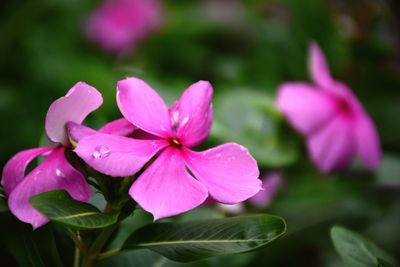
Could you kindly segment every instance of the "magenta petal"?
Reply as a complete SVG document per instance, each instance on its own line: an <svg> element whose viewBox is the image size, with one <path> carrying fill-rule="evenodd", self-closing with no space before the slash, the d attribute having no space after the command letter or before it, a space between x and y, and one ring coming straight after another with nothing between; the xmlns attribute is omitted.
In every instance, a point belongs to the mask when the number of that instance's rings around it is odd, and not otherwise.
<svg viewBox="0 0 400 267"><path fill-rule="evenodd" d="M316 42L312 42L310 45L309 50L309 67L312 78L315 83L319 86L325 89L330 89L330 88L332 84L333 80L330 73L329 67L327 63L326 59L321 49Z"/></svg>
<svg viewBox="0 0 400 267"><path fill-rule="evenodd" d="M249 199L251 203L252 203L256 206L262 208L268 206L282 186L283 182L282 176L281 173L277 172L273 172L266 176L267 177L262 178L262 184L263 190L260 190L256 195Z"/></svg>
<svg viewBox="0 0 400 267"><path fill-rule="evenodd" d="M338 116L322 129L309 138L308 143L308 149L312 159L321 172L326 172L343 169L348 166L351 162L356 150L356 140L354 139L352 121L343 116Z"/></svg>
<svg viewBox="0 0 400 267"><path fill-rule="evenodd" d="M6 164L3 169L2 178L2 184L4 188L6 194L9 195L16 186L24 179L25 175L25 171L27 167L36 157L41 156L50 152L56 148L54 147L43 147L41 148L35 148L22 151L13 156Z"/></svg>
<svg viewBox="0 0 400 267"><path fill-rule="evenodd" d="M255 195L261 188L261 182L258 178L259 174L257 163L253 157L249 153L247 149L240 145L233 143L229 143L201 152L196 152L186 149L184 156L186 164L197 179L206 186L211 197L220 202L227 204L234 204L245 200Z"/></svg>
<svg viewBox="0 0 400 267"><path fill-rule="evenodd" d="M28 174L24 180L19 183L11 193L8 200L9 207L12 213L19 219L24 222L29 223L35 228L40 227L48 221L47 218L34 209L29 202L30 197L47 191L63 189L67 191L75 200L82 201L88 201L91 195L90 189L82 173L73 168L66 159L64 153L64 148L59 148L53 153L42 163Z"/></svg>
<svg viewBox="0 0 400 267"><path fill-rule="evenodd" d="M206 81L200 81L190 86L190 87L184 92L177 103L172 107L170 112L173 128L177 129L177 135L186 147L191 147L199 144L206 139L210 131L213 117L212 112L211 97L212 99L213 89L210 83Z"/></svg>
<svg viewBox="0 0 400 267"><path fill-rule="evenodd" d="M139 128L150 133L161 137L165 137L171 134L171 128L168 109L162 98L145 82L137 78L127 78L127 79L119 81L117 87L117 100L118 106L121 112L126 119Z"/></svg>
<svg viewBox="0 0 400 267"><path fill-rule="evenodd" d="M98 108L102 104L103 100L101 94L93 87L81 82L79 82L71 88L65 96L58 99L52 103L47 113L45 125L46 132L50 140L54 142L61 143L68 146L69 142L66 130L66 123L70 121L77 123L81 123L86 117L90 113Z"/></svg>
<svg viewBox="0 0 400 267"><path fill-rule="evenodd" d="M278 107L287 118L294 128L295 128L301 133L307 135L312 133L328 122L337 112L337 106L334 98L330 93L315 89L314 87L305 83L295 82L297 83L286 83L280 86L278 91L277 102Z"/></svg>
<svg viewBox="0 0 400 267"><path fill-rule="evenodd" d="M136 127L134 125L124 118L120 118L110 122L101 127L99 130L100 133L104 133L109 134L121 136L128 136L132 134Z"/></svg>
<svg viewBox="0 0 400 267"><path fill-rule="evenodd" d="M66 125L67 131L71 139L75 142L79 142L79 140L86 136L95 134L98 132L97 131L83 125L75 123L76 122L68 122Z"/></svg>
<svg viewBox="0 0 400 267"><path fill-rule="evenodd" d="M141 169L158 151L168 145L164 140L138 140L126 137L110 135L109 134L97 133L81 139L74 151L90 166L96 170L107 175L116 177L131 176Z"/></svg>
<svg viewBox="0 0 400 267"><path fill-rule="evenodd" d="M179 151L172 148L166 148L156 160L153 164L148 167L144 172L133 184L129 192L133 199L145 210L153 214L155 220L166 217L182 213L192 209L196 207L205 201L208 195L207 190L200 182L195 179L186 171L185 166Z"/></svg>
<svg viewBox="0 0 400 267"><path fill-rule="evenodd" d="M358 149L359 156L366 166L372 170L376 169L379 165L381 160L382 154L378 133L371 118L365 113L360 114L355 126L355 130L356 134Z"/></svg>

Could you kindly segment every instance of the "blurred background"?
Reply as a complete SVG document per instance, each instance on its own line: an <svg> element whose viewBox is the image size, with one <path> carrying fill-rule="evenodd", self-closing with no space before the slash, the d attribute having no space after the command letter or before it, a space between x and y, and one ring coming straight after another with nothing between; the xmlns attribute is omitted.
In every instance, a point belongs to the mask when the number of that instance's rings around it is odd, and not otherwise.
<svg viewBox="0 0 400 267"><path fill-rule="evenodd" d="M104 105L86 120L86 124L96 128L110 120L121 117L115 101L116 81L133 75L145 80L171 104L191 84L201 79L210 81L214 87L214 124L209 140L201 148L230 141L238 142L247 147L257 160L263 176L277 170L281 174L283 182L272 201L262 208L247 203L243 209L245 213L266 212L283 216L288 222L288 235L269 247L251 253L211 259L189 264L177 264L150 252L133 252L101 262L99 266L256 266L287 266L328 267L343 266L330 240L329 229L334 224L344 225L366 236L400 261L400 2L395 0L245 0L166 0L155 3L158 9L148 16L150 27L145 27L121 49L108 46L99 37L88 34L88 24L93 13L103 2L94 0L20 0L0 2L0 118L2 122L0 164L4 165L11 156L22 149L39 146L45 142L44 117L51 102L62 96L78 81L84 81L98 89L104 96ZM277 88L283 81L309 80L307 68L308 43L313 40L317 41L326 54L334 77L347 83L353 90L374 120L380 134L384 157L380 168L374 173L369 172L356 162L346 171L323 176L314 168L307 155L302 137L289 127L274 105L274 99ZM25 234L23 242L38 242L37 249L45 251L40 241L51 229L45 227L32 234L30 229L9 216L2 215L3 242L17 242L15 237L3 230L12 225ZM207 206L183 215L179 219L216 217L228 212L220 207ZM9 267L21 262L6 249L0 249L0 259ZM56 236L53 241L68 251L70 244ZM133 231L138 221L125 223L126 231ZM151 219L143 211L140 217L142 224Z"/></svg>

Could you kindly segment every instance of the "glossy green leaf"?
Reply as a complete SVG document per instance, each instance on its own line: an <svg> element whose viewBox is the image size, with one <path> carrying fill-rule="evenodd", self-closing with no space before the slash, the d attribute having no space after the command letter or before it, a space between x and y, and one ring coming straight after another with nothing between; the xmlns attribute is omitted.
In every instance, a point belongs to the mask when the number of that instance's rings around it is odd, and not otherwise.
<svg viewBox="0 0 400 267"><path fill-rule="evenodd" d="M123 245L122 250L133 249L150 249L172 260L185 262L213 256L245 252L250 251L263 246L283 235L286 231L286 223L282 218L270 215L253 215L239 217L198 221L188 222L175 222L157 223L145 226L132 234Z"/></svg>
<svg viewBox="0 0 400 267"><path fill-rule="evenodd" d="M345 228L337 226L334 226L331 230L331 238L336 249L340 256L344 262L348 267L370 267L397 266L395 260L383 250L370 241L358 234Z"/></svg>
<svg viewBox="0 0 400 267"><path fill-rule="evenodd" d="M34 196L30 200L31 204L39 211L52 221L59 223L71 228L80 229L93 229L104 228L117 222L118 217L118 213L103 213L93 206L89 204L77 201L71 198L68 193L63 190L54 190L56 191L51 191Z"/></svg>

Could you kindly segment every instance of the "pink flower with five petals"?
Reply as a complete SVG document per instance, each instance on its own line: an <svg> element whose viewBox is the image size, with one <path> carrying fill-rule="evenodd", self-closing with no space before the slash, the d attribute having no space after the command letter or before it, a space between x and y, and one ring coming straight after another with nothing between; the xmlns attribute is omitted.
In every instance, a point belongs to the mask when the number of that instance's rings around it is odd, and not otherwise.
<svg viewBox="0 0 400 267"><path fill-rule="evenodd" d="M7 162L3 170L2 179L2 183L4 190L8 197L8 203L10 210L19 220L31 224L34 228L38 228L48 222L48 219L31 206L29 202L30 197L40 193L52 190L63 189L67 191L73 198L79 201L88 201L91 195L91 192L84 175L73 167L67 160L65 156L65 148L70 146L65 126L68 121L73 121L77 123L81 123L87 115L99 107L102 103L102 98L100 93L94 88L80 81L64 96L52 103L47 113L45 125L46 132L50 140L56 143L55 146L36 148L25 150L18 153ZM40 156L45 156L46 159L25 176L25 171L27 167L33 160Z"/></svg>
<svg viewBox="0 0 400 267"><path fill-rule="evenodd" d="M155 154L159 155L134 182L129 192L132 198L157 219L175 215L192 209L204 202L209 195L218 202L232 204L246 200L256 194L261 188L261 182L258 178L259 172L256 161L243 146L233 143L229 143L201 152L196 152L190 149L204 141L207 137L211 128L212 120L212 87L209 82L201 81L190 86L175 104L168 108L162 98L145 82L136 78L129 78L119 81L117 88L117 103L125 119L147 134L142 139L138 139L101 133L93 133L79 139L75 152L89 165L98 171L115 177L130 176L139 171Z"/></svg>
<svg viewBox="0 0 400 267"><path fill-rule="evenodd" d="M299 82L288 82L281 85L278 91L277 104L292 126L307 138L307 145L309 153L313 161L322 172L328 172L345 168L352 162L353 158L357 155L368 168L373 169L377 168L381 159L381 149L378 134L373 122L359 101L345 84L332 78L325 58L317 43L311 43L310 48L310 57L309 64L311 74L314 84Z"/></svg>

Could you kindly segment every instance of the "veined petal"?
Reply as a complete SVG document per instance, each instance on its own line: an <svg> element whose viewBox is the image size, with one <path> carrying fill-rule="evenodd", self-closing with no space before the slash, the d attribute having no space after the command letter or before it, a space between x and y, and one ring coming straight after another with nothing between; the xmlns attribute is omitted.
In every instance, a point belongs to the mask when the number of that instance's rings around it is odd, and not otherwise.
<svg viewBox="0 0 400 267"><path fill-rule="evenodd" d="M184 150L184 159L188 167L194 175L201 183L205 185L209 192L210 196L219 202L227 204L234 204L245 200L255 195L261 188L261 180L258 179L259 173L257 163L254 158L250 155L247 149L240 145L233 143L229 143L201 152L195 152L188 149Z"/></svg>
<svg viewBox="0 0 400 267"><path fill-rule="evenodd" d="M352 125L352 121L344 116L338 116L331 121L331 122L314 134L308 138L308 149L311 157L316 166L323 172L328 172L345 168L350 164L356 151L356 141L353 132Z"/></svg>
<svg viewBox="0 0 400 267"><path fill-rule="evenodd" d="M319 86L324 89L330 89L332 84L333 80L331 76L328 64L326 59L321 49L316 42L312 42L310 45L309 50L309 68L313 81Z"/></svg>
<svg viewBox="0 0 400 267"><path fill-rule="evenodd" d="M117 103L120 110L124 117L138 128L150 133L161 137L165 137L171 134L171 128L168 109L162 98L146 83L144 81L137 78L127 78L118 82L117 89Z"/></svg>
<svg viewBox="0 0 400 267"><path fill-rule="evenodd" d="M25 171L28 165L37 157L45 155L49 153L55 149L55 147L43 147L39 148L34 148L22 151L13 156L6 164L3 169L2 178L2 184L7 195L11 194L12 190L24 179L25 175Z"/></svg>
<svg viewBox="0 0 400 267"><path fill-rule="evenodd" d="M185 166L179 151L173 148L167 148L143 173L133 184L129 192L133 199L145 210L153 214L155 220L162 218L171 216L185 212L194 208L204 202L208 195L207 190L201 183L194 178L186 171Z"/></svg>
<svg viewBox="0 0 400 267"><path fill-rule="evenodd" d="M54 142L61 143L68 146L69 142L66 130L66 123L70 121L77 123L81 123L86 117L90 113L98 108L102 104L103 100L101 94L93 87L83 82L79 82L71 88L65 96L58 99L52 103L47 113L45 125L46 132L50 140Z"/></svg>
<svg viewBox="0 0 400 267"><path fill-rule="evenodd" d="M285 83L281 85L278 91L277 102L278 107L287 118L294 128L295 128L301 133L305 135L311 134L322 126L326 124L334 117L337 112L337 107L335 99L332 94L319 90L308 84L296 82L297 83Z"/></svg>
<svg viewBox="0 0 400 267"><path fill-rule="evenodd" d="M365 113L361 113L355 125L356 140L358 149L358 153L361 159L368 168L372 170L376 169L379 165L382 157L382 153L380 145L379 136L374 124L370 117Z"/></svg>
<svg viewBox="0 0 400 267"><path fill-rule="evenodd" d="M139 140L131 138L100 133L97 133L80 139L77 146L74 151L90 166L96 170L107 175L116 177L131 176L141 169L158 151L169 144L163 140Z"/></svg>
<svg viewBox="0 0 400 267"><path fill-rule="evenodd" d="M120 118L112 121L106 124L99 129L99 132L113 135L124 136L128 136L133 133L133 132L136 128L134 125L124 118Z"/></svg>
<svg viewBox="0 0 400 267"><path fill-rule="evenodd" d="M90 189L82 173L73 168L66 159L64 153L64 148L57 148L47 159L28 174L24 180L19 183L11 193L8 200L9 207L12 213L21 221L32 224L33 228L37 228L48 222L47 218L32 207L29 201L32 196L48 191L64 189L76 200L85 202L89 200L91 193Z"/></svg>
<svg viewBox="0 0 400 267"><path fill-rule="evenodd" d="M211 100L212 100L213 89L210 83L206 81L199 81L189 87L171 109L170 114L171 114L172 126L177 129L177 136L185 146L190 147L195 146L203 142L207 137L210 131L213 117Z"/></svg>

